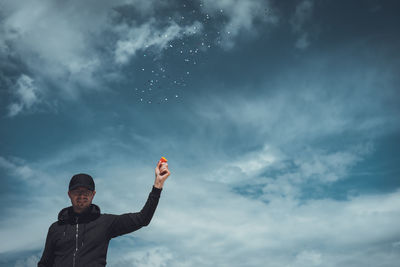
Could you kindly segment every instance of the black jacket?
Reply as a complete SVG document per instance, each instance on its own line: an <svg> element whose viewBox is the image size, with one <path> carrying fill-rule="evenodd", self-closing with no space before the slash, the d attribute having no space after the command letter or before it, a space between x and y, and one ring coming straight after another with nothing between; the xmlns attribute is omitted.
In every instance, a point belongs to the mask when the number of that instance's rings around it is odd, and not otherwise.
<svg viewBox="0 0 400 267"><path fill-rule="evenodd" d="M58 221L52 224L49 228L42 257L38 263L38 267L98 267L106 265L106 257L108 246L110 239L125 234L135 231L149 224L157 206L162 189L159 189L153 186L146 203L140 212L119 215L107 214L101 214L98 205L92 204L85 214L78 214L74 213L72 206L62 209L58 216Z"/></svg>

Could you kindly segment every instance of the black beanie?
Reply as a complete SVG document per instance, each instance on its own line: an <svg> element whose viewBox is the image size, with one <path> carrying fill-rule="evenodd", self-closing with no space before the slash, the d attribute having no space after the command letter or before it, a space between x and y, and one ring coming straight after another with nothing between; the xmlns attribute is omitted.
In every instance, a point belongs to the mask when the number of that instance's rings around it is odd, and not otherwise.
<svg viewBox="0 0 400 267"><path fill-rule="evenodd" d="M69 191L79 187L85 187L89 189L90 191L94 191L95 190L95 186L93 178L89 175L88 174L80 173L81 174L77 174L72 177L69 184Z"/></svg>

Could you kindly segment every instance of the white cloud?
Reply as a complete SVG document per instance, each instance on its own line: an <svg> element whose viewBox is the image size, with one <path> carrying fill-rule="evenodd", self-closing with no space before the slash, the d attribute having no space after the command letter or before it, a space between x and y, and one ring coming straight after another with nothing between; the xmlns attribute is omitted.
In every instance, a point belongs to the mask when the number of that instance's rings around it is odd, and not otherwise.
<svg viewBox="0 0 400 267"><path fill-rule="evenodd" d="M36 255L32 255L25 259L21 259L17 261L14 267L37 267L37 264L40 258Z"/></svg>
<svg viewBox="0 0 400 267"><path fill-rule="evenodd" d="M349 201L319 200L311 201L300 207L297 202L288 198L265 205L257 201L245 199L230 192L225 187L204 183L196 179L181 183L185 177L173 177L180 182L168 183L160 201L160 205L150 226L137 232L134 236L146 242L157 243L157 247L174 254L166 261L166 266L211 266L228 264L232 266L262 266L267 259L270 266L337 266L342 261L351 259L355 263L362 262L367 258L374 264L380 261L374 256L379 253L389 256L390 252L379 251L373 244L380 242L390 244L390 237L398 237L400 233L397 229L396 222L399 218L398 200L400 192L386 195L366 196L354 198ZM110 254L111 263L121 259ZM135 257L139 261L144 258L139 252ZM131 249L122 248L121 254ZM345 256L341 251L347 251ZM160 257L154 255L155 260ZM378 232L372 229L381 229Z"/></svg>
<svg viewBox="0 0 400 267"><path fill-rule="evenodd" d="M227 24L221 24L221 28L220 28L222 40L222 45L227 48L234 47L235 39L241 33L245 32L253 34L258 31L255 25L257 21L267 22L269 24L273 25L278 22L278 18L268 1L252 0L222 0L218 1L208 0L203 1L201 6L204 13L209 14L215 17L223 16L227 18Z"/></svg>
<svg viewBox="0 0 400 267"><path fill-rule="evenodd" d="M131 6L144 14L153 15L154 9L160 6L158 2L152 1L131 1L127 0L107 1L70 1L66 3L34 0L29 2L16 0L2 3L4 18L1 24L0 49L1 53L16 59L24 65L20 67L29 70L30 78L34 80L41 93L42 99L41 103L50 106L55 106L54 99L77 99L82 90L104 90L104 84L101 78L118 77L118 75L109 70L111 68L115 42L123 39L126 43L118 42L119 52L129 56L132 51L128 44L133 38L144 39L154 46L163 47L163 42L150 32L141 32L146 26L138 25L138 29L131 28L131 33L149 34L145 36L130 36L131 40L126 40L125 31L119 32L123 36L111 36L118 33L115 29L122 28L111 18L115 12L114 8L120 6ZM10 103L9 108L9 114L13 116L19 114L26 107L21 103ZM172 25L165 30L170 31L171 36L168 40L180 35L175 35L176 26ZM136 46L135 50L144 48L145 43L141 43L142 47ZM158 30L155 26L148 30ZM106 71L108 75L98 75ZM156 32L162 32L162 28ZM192 26L199 26L197 23Z"/></svg>
<svg viewBox="0 0 400 267"><path fill-rule="evenodd" d="M2 168L8 171L13 175L20 179L27 180L34 176L35 171L29 166L25 164L26 163L20 160L15 160L18 162L14 162L7 159L1 156L0 157L0 168Z"/></svg>
<svg viewBox="0 0 400 267"><path fill-rule="evenodd" d="M40 103L39 96L39 91L37 87L36 87L32 78L24 74L22 74L17 80L12 92L15 99L16 97L16 102L9 105L9 116L11 117L16 115L24 110L28 110L35 104Z"/></svg>
<svg viewBox="0 0 400 267"><path fill-rule="evenodd" d="M301 175L305 178L311 179L314 178L322 182L327 183L334 182L345 177L346 177L349 167L355 165L361 158L356 151L344 151L329 153L312 150L310 153L302 153L293 161L299 168Z"/></svg>
<svg viewBox="0 0 400 267"><path fill-rule="evenodd" d="M116 63L125 63L140 50L144 50L148 48L159 53L173 40L180 38L185 35L189 35L200 34L202 30L202 24L196 21L192 25L183 27L173 22L166 27L161 29L156 25L156 20L152 19L150 21L137 27L128 27L126 24L118 28L119 35L123 38L116 42L115 59Z"/></svg>
<svg viewBox="0 0 400 267"><path fill-rule="evenodd" d="M126 253L126 252L120 255L121 259L112 262L112 266L117 267L135 266L140 267L163 267L170 266L169 263L173 257L173 253L169 249L165 247L146 247L144 248L140 248L135 251L130 252Z"/></svg>
<svg viewBox="0 0 400 267"><path fill-rule="evenodd" d="M290 264L290 266L298 266L298 267L302 266L306 267L311 266L321 266L322 261L321 256L321 254L316 251L312 250L305 250L296 255L296 256L295 260L293 264Z"/></svg>
<svg viewBox="0 0 400 267"><path fill-rule="evenodd" d="M104 11L95 16L93 10L86 9L89 13L90 21L72 6L65 8L59 8L56 3L49 1L32 1L28 3L24 2L16 1L13 3L8 3L6 7L8 14L3 25L7 34L3 37L10 43L14 54L23 59L23 62L27 65L34 75L66 81L68 76L72 79L85 84L92 83L91 76L99 65L97 56L92 49L89 37L90 33L96 34L103 29L107 17Z"/></svg>
<svg viewBox="0 0 400 267"><path fill-rule="evenodd" d="M275 164L281 160L282 155L280 151L268 145L264 145L261 149L247 153L243 153L240 158L233 158L224 162L220 162L220 167L214 169L212 173L203 178L209 181L220 182L228 184L235 184L251 180L258 176L261 172L266 170L269 167Z"/></svg>

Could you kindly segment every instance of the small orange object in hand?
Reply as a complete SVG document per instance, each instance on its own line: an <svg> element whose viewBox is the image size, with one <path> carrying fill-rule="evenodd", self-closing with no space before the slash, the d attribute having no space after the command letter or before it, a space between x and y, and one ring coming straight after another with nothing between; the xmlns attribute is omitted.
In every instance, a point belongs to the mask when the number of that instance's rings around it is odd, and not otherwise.
<svg viewBox="0 0 400 267"><path fill-rule="evenodd" d="M165 157L161 157L160 161L162 162L160 163L164 163L168 161ZM168 171L164 171L160 174L163 175ZM161 165L160 168L161 170Z"/></svg>

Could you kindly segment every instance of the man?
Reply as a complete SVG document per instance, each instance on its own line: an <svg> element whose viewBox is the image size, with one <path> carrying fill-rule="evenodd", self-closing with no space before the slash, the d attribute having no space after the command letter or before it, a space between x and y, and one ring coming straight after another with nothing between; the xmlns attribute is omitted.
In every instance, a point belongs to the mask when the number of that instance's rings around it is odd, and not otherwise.
<svg viewBox="0 0 400 267"><path fill-rule="evenodd" d="M106 265L106 257L108 246L110 239L121 235L130 233L148 225L151 220L157 206L164 182L170 174L167 163L160 160L155 169L155 181L146 203L140 212L121 214L123 215L101 214L98 206L92 203L93 198L96 194L94 181L90 175L84 174L78 174L73 176L70 181L68 195L71 200L72 206L62 209L58 215L58 221L52 224L49 228L42 257L38 263L38 267L48 267L53 266L62 267L66 266L71 267L97 267Z"/></svg>

